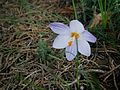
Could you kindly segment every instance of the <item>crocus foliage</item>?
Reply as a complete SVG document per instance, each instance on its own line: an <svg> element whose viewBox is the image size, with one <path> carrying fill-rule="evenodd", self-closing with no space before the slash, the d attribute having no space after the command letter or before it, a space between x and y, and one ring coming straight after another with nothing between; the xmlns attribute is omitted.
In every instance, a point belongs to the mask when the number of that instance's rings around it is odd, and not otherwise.
<svg viewBox="0 0 120 90"><path fill-rule="evenodd" d="M91 52L91 50L90 46L88 42L90 42L95 43L96 41L96 37L91 34L91 33L86 30L85 29L82 23L77 20L72 20L69 25L69 26L66 25L62 23L58 22L54 22L49 24L49 26L54 33L58 34L58 35L55 39L53 43L53 48L60 49L65 48L65 52L67 60L70 61L74 59L77 54L77 52L79 52L83 55L88 56L90 56Z"/></svg>

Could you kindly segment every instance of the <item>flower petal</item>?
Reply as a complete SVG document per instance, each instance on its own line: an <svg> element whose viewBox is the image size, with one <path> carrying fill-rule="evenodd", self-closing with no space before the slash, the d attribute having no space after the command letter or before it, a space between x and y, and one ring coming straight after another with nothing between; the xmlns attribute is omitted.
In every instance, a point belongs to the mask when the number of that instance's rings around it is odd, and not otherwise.
<svg viewBox="0 0 120 90"><path fill-rule="evenodd" d="M70 23L70 28L72 32L76 32L80 33L84 31L84 27L82 23L77 20L72 20Z"/></svg>
<svg viewBox="0 0 120 90"><path fill-rule="evenodd" d="M49 26L53 32L55 32L57 34L65 34L69 33L70 29L68 26L62 23L56 22L49 24Z"/></svg>
<svg viewBox="0 0 120 90"><path fill-rule="evenodd" d="M89 43L85 40L81 38L79 38L78 41L78 51L82 54L86 56L90 56L91 52L91 49Z"/></svg>
<svg viewBox="0 0 120 90"><path fill-rule="evenodd" d="M53 48L59 49L67 47L69 39L70 39L70 37L66 35L58 35L55 39L53 43Z"/></svg>
<svg viewBox="0 0 120 90"><path fill-rule="evenodd" d="M96 41L96 37L91 34L91 33L86 30L85 31L81 33L81 36L86 40L90 42L95 43Z"/></svg>
<svg viewBox="0 0 120 90"><path fill-rule="evenodd" d="M77 54L77 52L76 41L74 41L72 45L73 46L70 46L66 47L66 48L65 52L67 60L70 61L74 59Z"/></svg>

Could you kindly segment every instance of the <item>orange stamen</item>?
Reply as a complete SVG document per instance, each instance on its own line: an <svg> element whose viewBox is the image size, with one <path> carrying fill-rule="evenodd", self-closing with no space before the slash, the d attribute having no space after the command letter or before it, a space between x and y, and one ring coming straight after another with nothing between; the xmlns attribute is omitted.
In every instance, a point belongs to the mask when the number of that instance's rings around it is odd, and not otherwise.
<svg viewBox="0 0 120 90"><path fill-rule="evenodd" d="M69 41L68 44L68 46L71 46L73 41Z"/></svg>
<svg viewBox="0 0 120 90"><path fill-rule="evenodd" d="M79 38L79 34L75 32L72 32L71 35L71 37L75 37L75 39Z"/></svg>

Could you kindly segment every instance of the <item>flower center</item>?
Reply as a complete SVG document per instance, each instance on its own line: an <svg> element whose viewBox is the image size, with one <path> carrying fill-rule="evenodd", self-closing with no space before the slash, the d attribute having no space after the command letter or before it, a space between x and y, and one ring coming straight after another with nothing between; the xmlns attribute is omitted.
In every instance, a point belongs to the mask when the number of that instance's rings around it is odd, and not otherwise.
<svg viewBox="0 0 120 90"><path fill-rule="evenodd" d="M75 32L72 32L71 35L71 39L68 43L68 46L71 46L74 40L79 38L79 34Z"/></svg>
<svg viewBox="0 0 120 90"><path fill-rule="evenodd" d="M72 32L71 35L71 37L75 37L75 39L79 38L79 34L75 32Z"/></svg>

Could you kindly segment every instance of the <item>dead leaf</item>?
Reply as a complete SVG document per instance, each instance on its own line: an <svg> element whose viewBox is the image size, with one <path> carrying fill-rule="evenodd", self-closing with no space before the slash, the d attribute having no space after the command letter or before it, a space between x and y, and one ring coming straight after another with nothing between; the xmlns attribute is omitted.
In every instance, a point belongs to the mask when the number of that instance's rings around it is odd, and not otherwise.
<svg viewBox="0 0 120 90"><path fill-rule="evenodd" d="M94 13L94 17L92 23L91 22L90 28L97 27L95 26L101 24L102 18L101 13L98 14Z"/></svg>
<svg viewBox="0 0 120 90"><path fill-rule="evenodd" d="M101 25L102 23L102 14L100 13L98 14L95 10L94 13L94 18L93 19L91 24L90 22L90 28L93 28L97 26L97 25ZM110 18L112 14L112 12L106 12L107 16L107 23L109 23Z"/></svg>
<svg viewBox="0 0 120 90"><path fill-rule="evenodd" d="M73 8L69 7L63 7L65 8L61 8L59 11L60 14L65 15L71 15L69 14L73 13Z"/></svg>

